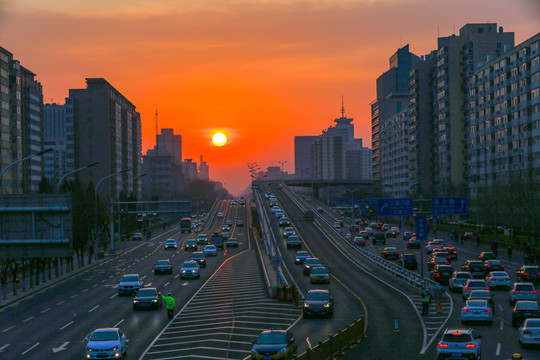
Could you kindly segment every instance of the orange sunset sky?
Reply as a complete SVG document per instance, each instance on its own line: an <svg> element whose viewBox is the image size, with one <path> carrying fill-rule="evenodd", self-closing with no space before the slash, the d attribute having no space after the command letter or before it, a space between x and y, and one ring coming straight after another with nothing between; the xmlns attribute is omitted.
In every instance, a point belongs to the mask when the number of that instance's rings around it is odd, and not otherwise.
<svg viewBox="0 0 540 360"><path fill-rule="evenodd" d="M515 32L515 43L520 43L540 31L540 0L184 0L0 0L0 45L10 51L21 64L37 74L37 80L43 83L45 102L63 103L69 88L85 88L85 77L103 77L138 107L143 125L143 153L155 145L155 107L159 112L159 128L174 128L176 133L182 135L184 158L194 158L198 163L201 153L210 166L211 178L223 182L229 191L238 194L248 186L250 180L246 162L257 162L262 169L286 160L284 170L294 171L294 135L318 135L340 115L341 95L345 98L346 116L354 118L356 137L363 138L365 146L371 147L370 103L375 97L375 79L388 68L388 58L401 46L408 44L414 54L423 55L436 48L437 34L449 36L468 22L495 22L505 30ZM211 145L211 134L220 129L230 138L226 146L218 147Z"/></svg>

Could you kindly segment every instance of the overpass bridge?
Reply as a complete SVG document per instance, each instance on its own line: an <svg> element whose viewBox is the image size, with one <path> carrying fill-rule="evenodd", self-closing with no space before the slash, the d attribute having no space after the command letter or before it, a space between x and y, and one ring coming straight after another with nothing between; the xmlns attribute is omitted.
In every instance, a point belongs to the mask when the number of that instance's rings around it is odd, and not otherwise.
<svg viewBox="0 0 540 360"><path fill-rule="evenodd" d="M285 184L289 186L301 187L305 187L312 188L313 190L314 197L318 199L319 197L319 191L321 188L332 187L336 187L355 188L360 186L369 187L373 185L373 180L351 179L332 180L316 179L311 179L307 178L305 179L291 179L279 180L279 182ZM272 180L267 180L268 183Z"/></svg>

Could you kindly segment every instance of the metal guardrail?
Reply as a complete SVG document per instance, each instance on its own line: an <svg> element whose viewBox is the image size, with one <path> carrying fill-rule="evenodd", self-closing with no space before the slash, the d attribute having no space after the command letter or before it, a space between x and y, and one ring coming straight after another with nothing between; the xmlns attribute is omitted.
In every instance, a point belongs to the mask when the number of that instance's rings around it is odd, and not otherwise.
<svg viewBox="0 0 540 360"><path fill-rule="evenodd" d="M305 353L297 356L294 356L290 359L297 360L319 360L330 359L336 356L344 355L344 350L353 348L354 346L360 342L360 339L365 337L364 330L365 329L364 322L364 317L361 318L350 324L342 330L340 330L335 334L329 336L327 340L321 341L313 348L307 348Z"/></svg>
<svg viewBox="0 0 540 360"><path fill-rule="evenodd" d="M312 205L308 203L305 199L297 197L291 190L287 189L288 192L292 193L296 198L295 202L298 204L298 200L300 200L304 206L312 210L317 217L319 219L329 226L330 229L352 247L356 249L361 255L379 268L391 274L398 279L419 289L423 289L428 285L439 285L434 281L420 276L408 270L367 251L359 248L353 244L353 239L347 240L343 234L334 229L331 223L320 214L316 210Z"/></svg>

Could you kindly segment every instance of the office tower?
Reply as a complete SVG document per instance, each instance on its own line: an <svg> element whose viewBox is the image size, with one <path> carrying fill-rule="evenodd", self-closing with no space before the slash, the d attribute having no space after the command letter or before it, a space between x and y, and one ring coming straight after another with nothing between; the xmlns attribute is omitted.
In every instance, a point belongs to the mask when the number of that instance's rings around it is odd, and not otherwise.
<svg viewBox="0 0 540 360"><path fill-rule="evenodd" d="M466 91L469 77L474 74L475 67L478 63L488 61L514 45L514 33L504 32L501 27L497 33L497 24L484 23L482 24L467 24L460 29L459 36L454 35L438 38L438 48L435 55L432 78L433 98L433 118L434 166L433 179L436 193L448 195L454 193L462 194L467 192L466 175L466 139L465 132L466 122L465 111Z"/></svg>
<svg viewBox="0 0 540 360"><path fill-rule="evenodd" d="M197 179L198 175L197 168L197 163L192 161L192 159L185 159L182 163L182 167L184 176L186 179L193 180Z"/></svg>
<svg viewBox="0 0 540 360"><path fill-rule="evenodd" d="M81 167L99 160L99 165L79 173L79 178L84 182L92 181L95 186L102 178L125 169L129 169L129 171L110 178L98 188L99 194L108 198L117 198L122 190L127 193L133 193L137 198L141 198L141 184L140 179L129 180L141 174L141 120L135 106L130 101L103 78L86 78L87 89L69 89L69 101L73 104L74 113L75 147L75 167Z"/></svg>
<svg viewBox="0 0 540 360"><path fill-rule="evenodd" d="M377 92L376 99L371 104L372 130L372 177L374 181L378 181L382 179L381 159L384 154L381 153L381 141L385 141L381 136L380 131L381 127L386 120L393 118L407 109L409 102L409 73L419 60L419 57L409 51L409 44L396 51L389 59L389 69L380 76L377 80Z"/></svg>
<svg viewBox="0 0 540 360"><path fill-rule="evenodd" d="M156 196L160 198L172 198L180 194L184 188L185 184L182 167L176 161L174 154L155 145L154 149L149 149L143 157L142 172L147 175L141 178L142 180L143 193L145 198L149 199Z"/></svg>
<svg viewBox="0 0 540 360"><path fill-rule="evenodd" d="M42 150L42 132L43 110L43 91L41 83L35 80L35 74L21 65L21 128L22 150L22 157L24 158L37 153ZM35 156L28 160L21 163L22 167L22 184L24 193L34 193L38 191L39 185L43 175L42 156Z"/></svg>
<svg viewBox="0 0 540 360"><path fill-rule="evenodd" d="M0 46L0 116L1 120L0 127L0 165L2 170L7 166L21 159L22 159L22 137L21 128L22 108L21 94L22 90L21 81L21 67L19 62L13 58L13 54ZM0 183L3 193L17 194L22 192L22 165L19 163L11 167L4 173Z"/></svg>
<svg viewBox="0 0 540 360"><path fill-rule="evenodd" d="M294 141L295 170L295 179L308 179L312 178L312 171L311 148L312 144L317 140L318 136L295 136Z"/></svg>
<svg viewBox="0 0 540 360"><path fill-rule="evenodd" d="M75 169L74 165L75 161L73 106L69 97L63 105L53 103L44 105L43 130L43 148L53 148L53 151L44 154L44 176L50 183L55 184L59 181L62 176Z"/></svg>
<svg viewBox="0 0 540 360"><path fill-rule="evenodd" d="M468 177L472 194L476 195L480 187L492 187L496 185L508 184L512 178L523 179L531 183L540 184L540 38L540 33L507 51L476 68L469 80L469 88L466 106L467 112L467 139Z"/></svg>
<svg viewBox="0 0 540 360"><path fill-rule="evenodd" d="M181 135L174 135L174 129L167 128L165 129L161 129L161 134L157 135L156 146L163 150L165 150L173 154L175 159L175 164L182 164L182 140Z"/></svg>
<svg viewBox="0 0 540 360"><path fill-rule="evenodd" d="M203 162L203 157L201 154L200 159L200 163L198 169L198 179L203 180L209 181L209 168L208 164L204 161Z"/></svg>

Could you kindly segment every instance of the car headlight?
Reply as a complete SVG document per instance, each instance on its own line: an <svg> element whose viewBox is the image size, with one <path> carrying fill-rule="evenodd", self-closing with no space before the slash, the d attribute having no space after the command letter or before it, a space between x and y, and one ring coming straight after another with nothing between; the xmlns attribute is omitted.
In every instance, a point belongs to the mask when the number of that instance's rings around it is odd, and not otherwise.
<svg viewBox="0 0 540 360"><path fill-rule="evenodd" d="M330 307L330 303L328 303L323 306L326 308Z"/></svg>
<svg viewBox="0 0 540 360"><path fill-rule="evenodd" d="M308 303L304 303L304 307L307 308L309 308L309 304Z"/></svg>
<svg viewBox="0 0 540 360"><path fill-rule="evenodd" d="M282 348L278 353L278 355L281 354L285 353L287 350L286 346L285 348Z"/></svg>
<svg viewBox="0 0 540 360"><path fill-rule="evenodd" d="M252 349L251 352L252 354L257 355L258 355L258 352L254 349Z"/></svg>
<svg viewBox="0 0 540 360"><path fill-rule="evenodd" d="M133 300L133 303L139 303L139 300Z"/></svg>
<svg viewBox="0 0 540 360"><path fill-rule="evenodd" d="M152 301L153 303L157 303L159 301L157 299L153 299Z"/></svg>
<svg viewBox="0 0 540 360"><path fill-rule="evenodd" d="M186 273L186 270L183 270L180 272L185 273Z"/></svg>

